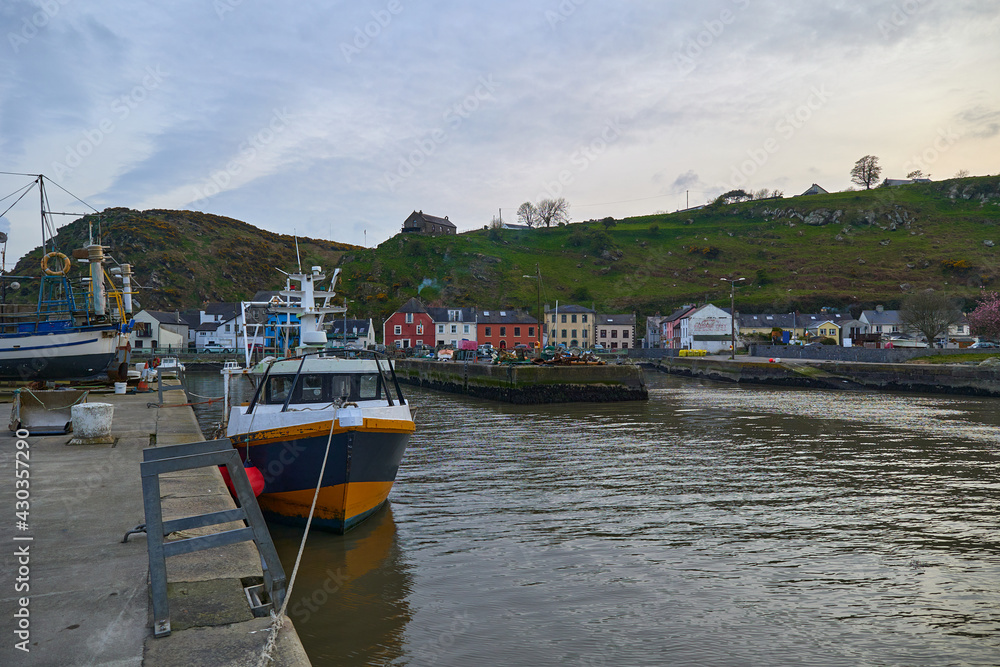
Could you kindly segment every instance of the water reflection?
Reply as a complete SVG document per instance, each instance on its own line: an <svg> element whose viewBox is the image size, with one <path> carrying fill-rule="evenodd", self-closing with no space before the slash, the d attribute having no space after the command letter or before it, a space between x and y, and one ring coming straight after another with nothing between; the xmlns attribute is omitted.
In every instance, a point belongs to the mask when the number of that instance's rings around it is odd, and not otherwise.
<svg viewBox="0 0 1000 667"><path fill-rule="evenodd" d="M293 597L321 589L333 565L353 572L354 592L339 593L298 627L316 665L442 664L707 665L902 665L997 664L1000 653L1000 546L995 533L1000 501L996 399L738 387L655 376L648 403L511 406L411 388L411 400L421 407L417 429L391 495L391 538L369 538L385 529L385 516L345 536L311 537L306 556L312 578ZM295 530L281 537L283 560L294 560Z"/></svg>

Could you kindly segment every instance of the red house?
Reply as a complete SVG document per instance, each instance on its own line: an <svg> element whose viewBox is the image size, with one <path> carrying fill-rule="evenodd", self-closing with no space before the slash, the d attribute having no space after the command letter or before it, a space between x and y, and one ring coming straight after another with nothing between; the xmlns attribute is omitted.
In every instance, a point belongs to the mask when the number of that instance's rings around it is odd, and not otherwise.
<svg viewBox="0 0 1000 667"><path fill-rule="evenodd" d="M418 299L411 298L385 321L383 328L383 341L386 347L408 348L423 345L434 346L434 328L432 319Z"/></svg>
<svg viewBox="0 0 1000 667"><path fill-rule="evenodd" d="M477 321L477 340L480 345L490 343L494 348L509 349L521 344L533 347L538 340L538 324L535 318L522 312L502 310L486 310L479 313Z"/></svg>

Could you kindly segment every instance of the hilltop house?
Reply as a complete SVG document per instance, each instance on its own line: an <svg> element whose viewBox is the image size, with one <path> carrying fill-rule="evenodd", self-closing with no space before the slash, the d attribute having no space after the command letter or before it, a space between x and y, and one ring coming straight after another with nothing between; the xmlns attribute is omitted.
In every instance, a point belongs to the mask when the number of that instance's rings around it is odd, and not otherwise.
<svg viewBox="0 0 1000 667"><path fill-rule="evenodd" d="M636 347L634 342L636 318L634 314L600 314L595 317L596 322L595 326L596 332L595 342L600 344L607 349L626 349Z"/></svg>
<svg viewBox="0 0 1000 667"><path fill-rule="evenodd" d="M828 191L823 188L817 184L813 183L807 190L803 192L801 196L821 194L828 194Z"/></svg>
<svg viewBox="0 0 1000 667"><path fill-rule="evenodd" d="M569 347L591 347L595 341L595 321L596 311L585 307L572 304L558 307L550 311L549 307L545 306L545 327L544 331L547 335L547 345L553 345L563 344Z"/></svg>
<svg viewBox="0 0 1000 667"><path fill-rule="evenodd" d="M408 348L426 345L431 347L434 343L433 320L419 300L414 297L409 300L388 318L383 325L383 341L386 347Z"/></svg>
<svg viewBox="0 0 1000 667"><path fill-rule="evenodd" d="M432 235L453 235L457 233L457 229L454 223L450 222L447 216L441 218L425 214L421 211L413 211L406 219L402 226L402 233L416 233Z"/></svg>
<svg viewBox="0 0 1000 667"><path fill-rule="evenodd" d="M533 347L538 340L537 331L538 324L536 319L524 312L513 310L483 310L476 318L478 344L491 344L494 348L509 349L521 344Z"/></svg>
<svg viewBox="0 0 1000 667"><path fill-rule="evenodd" d="M449 345L458 350L460 341L477 342L477 312L475 307L429 307L425 309L432 318L434 329L434 345L439 346Z"/></svg>

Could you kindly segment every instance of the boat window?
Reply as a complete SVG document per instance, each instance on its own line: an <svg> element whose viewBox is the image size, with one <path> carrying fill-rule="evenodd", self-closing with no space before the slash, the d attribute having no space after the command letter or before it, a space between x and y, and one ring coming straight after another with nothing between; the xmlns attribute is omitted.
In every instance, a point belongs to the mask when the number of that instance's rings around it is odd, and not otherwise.
<svg viewBox="0 0 1000 667"><path fill-rule="evenodd" d="M365 374L359 376L359 393L358 398L362 400L378 399L379 395L379 376L376 374Z"/></svg>
<svg viewBox="0 0 1000 667"><path fill-rule="evenodd" d="M288 391L291 385L291 377L273 376L268 380L267 393L267 402L271 404L278 403L284 403L288 395Z"/></svg>
<svg viewBox="0 0 1000 667"><path fill-rule="evenodd" d="M323 376L318 374L303 374L298 381L301 387L298 398L302 402L319 402L324 400L323 393Z"/></svg>
<svg viewBox="0 0 1000 667"><path fill-rule="evenodd" d="M331 376L331 398L336 399L340 398L347 399L351 396L350 376L344 375L338 375L336 376Z"/></svg>

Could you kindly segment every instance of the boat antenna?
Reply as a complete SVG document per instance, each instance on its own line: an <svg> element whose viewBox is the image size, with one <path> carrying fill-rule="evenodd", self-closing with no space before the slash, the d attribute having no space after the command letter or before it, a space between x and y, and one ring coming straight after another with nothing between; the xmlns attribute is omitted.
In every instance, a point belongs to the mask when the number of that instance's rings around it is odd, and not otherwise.
<svg viewBox="0 0 1000 667"><path fill-rule="evenodd" d="M298 235L294 236L295 242L296 255L298 266L298 270L300 274L302 271L301 264L301 260L299 254L299 248L298 243L297 236Z"/></svg>

